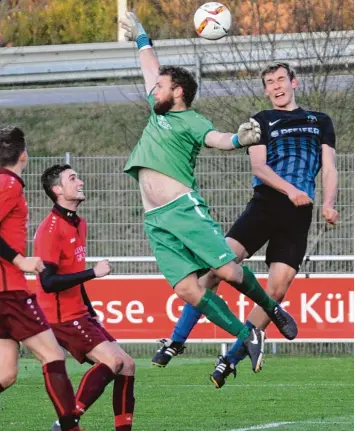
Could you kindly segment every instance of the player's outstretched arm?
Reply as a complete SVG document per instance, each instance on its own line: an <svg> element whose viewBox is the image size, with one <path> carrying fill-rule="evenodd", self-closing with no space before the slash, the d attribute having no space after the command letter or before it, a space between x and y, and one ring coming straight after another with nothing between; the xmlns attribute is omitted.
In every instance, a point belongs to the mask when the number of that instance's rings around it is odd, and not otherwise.
<svg viewBox="0 0 355 431"><path fill-rule="evenodd" d="M237 148L233 143L234 136L238 136L231 133L223 133L213 130L208 133L205 138L205 143L206 147L213 148L215 148L226 151L233 150Z"/></svg>
<svg viewBox="0 0 355 431"><path fill-rule="evenodd" d="M136 15L132 12L126 11L124 16L120 20L121 27L125 30L124 36L127 41L135 41L139 50L140 63L143 74L147 94L149 94L156 84L159 73L159 62L154 50L152 48L151 42L141 23L139 21Z"/></svg>
<svg viewBox="0 0 355 431"><path fill-rule="evenodd" d="M216 131L212 131L207 134L205 139L205 143L207 147L215 148L227 151L250 146L258 143L261 135L261 131L259 123L255 119L250 119L250 121L242 124L239 128L237 134L227 133L223 133Z"/></svg>

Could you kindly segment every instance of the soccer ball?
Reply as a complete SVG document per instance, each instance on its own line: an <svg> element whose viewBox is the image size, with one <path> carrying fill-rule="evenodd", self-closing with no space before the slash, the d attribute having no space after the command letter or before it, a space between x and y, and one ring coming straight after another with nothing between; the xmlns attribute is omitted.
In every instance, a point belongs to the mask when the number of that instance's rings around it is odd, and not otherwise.
<svg viewBox="0 0 355 431"><path fill-rule="evenodd" d="M212 40L216 40L226 36L231 26L232 21L232 17L230 12L225 6L220 3L214 2L208 2L199 7L196 11L194 17L194 23L197 34L202 37L206 39Z"/></svg>

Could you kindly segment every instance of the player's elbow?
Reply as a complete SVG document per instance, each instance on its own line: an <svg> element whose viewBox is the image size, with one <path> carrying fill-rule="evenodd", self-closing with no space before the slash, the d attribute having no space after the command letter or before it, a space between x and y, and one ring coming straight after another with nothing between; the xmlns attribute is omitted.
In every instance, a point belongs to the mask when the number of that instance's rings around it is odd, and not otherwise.
<svg viewBox="0 0 355 431"><path fill-rule="evenodd" d="M42 282L42 287L45 293L54 293L55 291L55 290L51 284L43 284Z"/></svg>
<svg viewBox="0 0 355 431"><path fill-rule="evenodd" d="M40 280L43 290L47 293L51 293L56 292L56 279L55 281L56 270L55 266L51 264L45 263L45 269L41 272L39 276Z"/></svg>
<svg viewBox="0 0 355 431"><path fill-rule="evenodd" d="M46 276L41 276L40 274L40 279L42 287L45 293L51 293L55 292L55 287L53 282L50 277Z"/></svg>

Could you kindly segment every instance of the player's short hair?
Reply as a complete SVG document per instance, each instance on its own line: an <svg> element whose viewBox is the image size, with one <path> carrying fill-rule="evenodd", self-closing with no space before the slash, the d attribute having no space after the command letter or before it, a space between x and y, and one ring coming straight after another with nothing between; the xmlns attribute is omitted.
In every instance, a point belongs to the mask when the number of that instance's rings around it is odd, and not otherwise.
<svg viewBox="0 0 355 431"><path fill-rule="evenodd" d="M282 62L274 61L275 62L271 62L264 67L261 72L261 77L264 88L266 87L265 79L265 75L271 73L273 73L280 68L282 68L286 70L289 78L291 82L296 77L296 73L294 69L290 66L290 64L286 62Z"/></svg>
<svg viewBox="0 0 355 431"><path fill-rule="evenodd" d="M51 167L47 168L43 173L41 177L41 183L45 192L50 199L55 203L57 200L57 195L53 191L53 187L61 184L60 174L64 171L72 167L68 164L62 165L56 164Z"/></svg>
<svg viewBox="0 0 355 431"><path fill-rule="evenodd" d="M13 166L17 163L21 154L25 151L26 147L25 137L24 133L21 129L16 126L7 126L7 127L0 129L0 167Z"/></svg>
<svg viewBox="0 0 355 431"><path fill-rule="evenodd" d="M181 67L173 66L161 66L159 69L159 76L170 76L173 84L176 86L182 87L183 91L183 100L187 107L190 107L195 97L197 91L198 85L193 75L186 69Z"/></svg>

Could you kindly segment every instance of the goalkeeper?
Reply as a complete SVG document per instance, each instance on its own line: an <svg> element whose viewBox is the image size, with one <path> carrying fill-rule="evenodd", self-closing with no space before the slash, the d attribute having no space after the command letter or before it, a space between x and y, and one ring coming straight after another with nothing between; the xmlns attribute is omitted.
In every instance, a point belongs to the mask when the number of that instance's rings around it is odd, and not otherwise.
<svg viewBox="0 0 355 431"><path fill-rule="evenodd" d="M125 38L136 42L139 50L139 57L151 111L151 115L140 139L130 155L124 170L139 182L145 214L144 226L159 268L180 298L193 306L215 324L241 340L251 360L254 373L261 370L263 358L264 334L262 330L246 327L231 311L221 298L201 285L198 278L200 274L210 269L220 278L248 297L263 309L285 337L291 339L297 336L297 327L293 318L265 293L252 272L247 267L236 264L236 255L227 244L220 227L211 217L209 208L198 192L194 171L197 156L203 146L227 151L256 144L260 138L259 124L254 120L240 126L237 134L218 132L209 120L191 108L197 89L197 83L191 74L181 67L165 66L161 67L145 31L132 12L126 12L120 23L125 30Z"/></svg>

